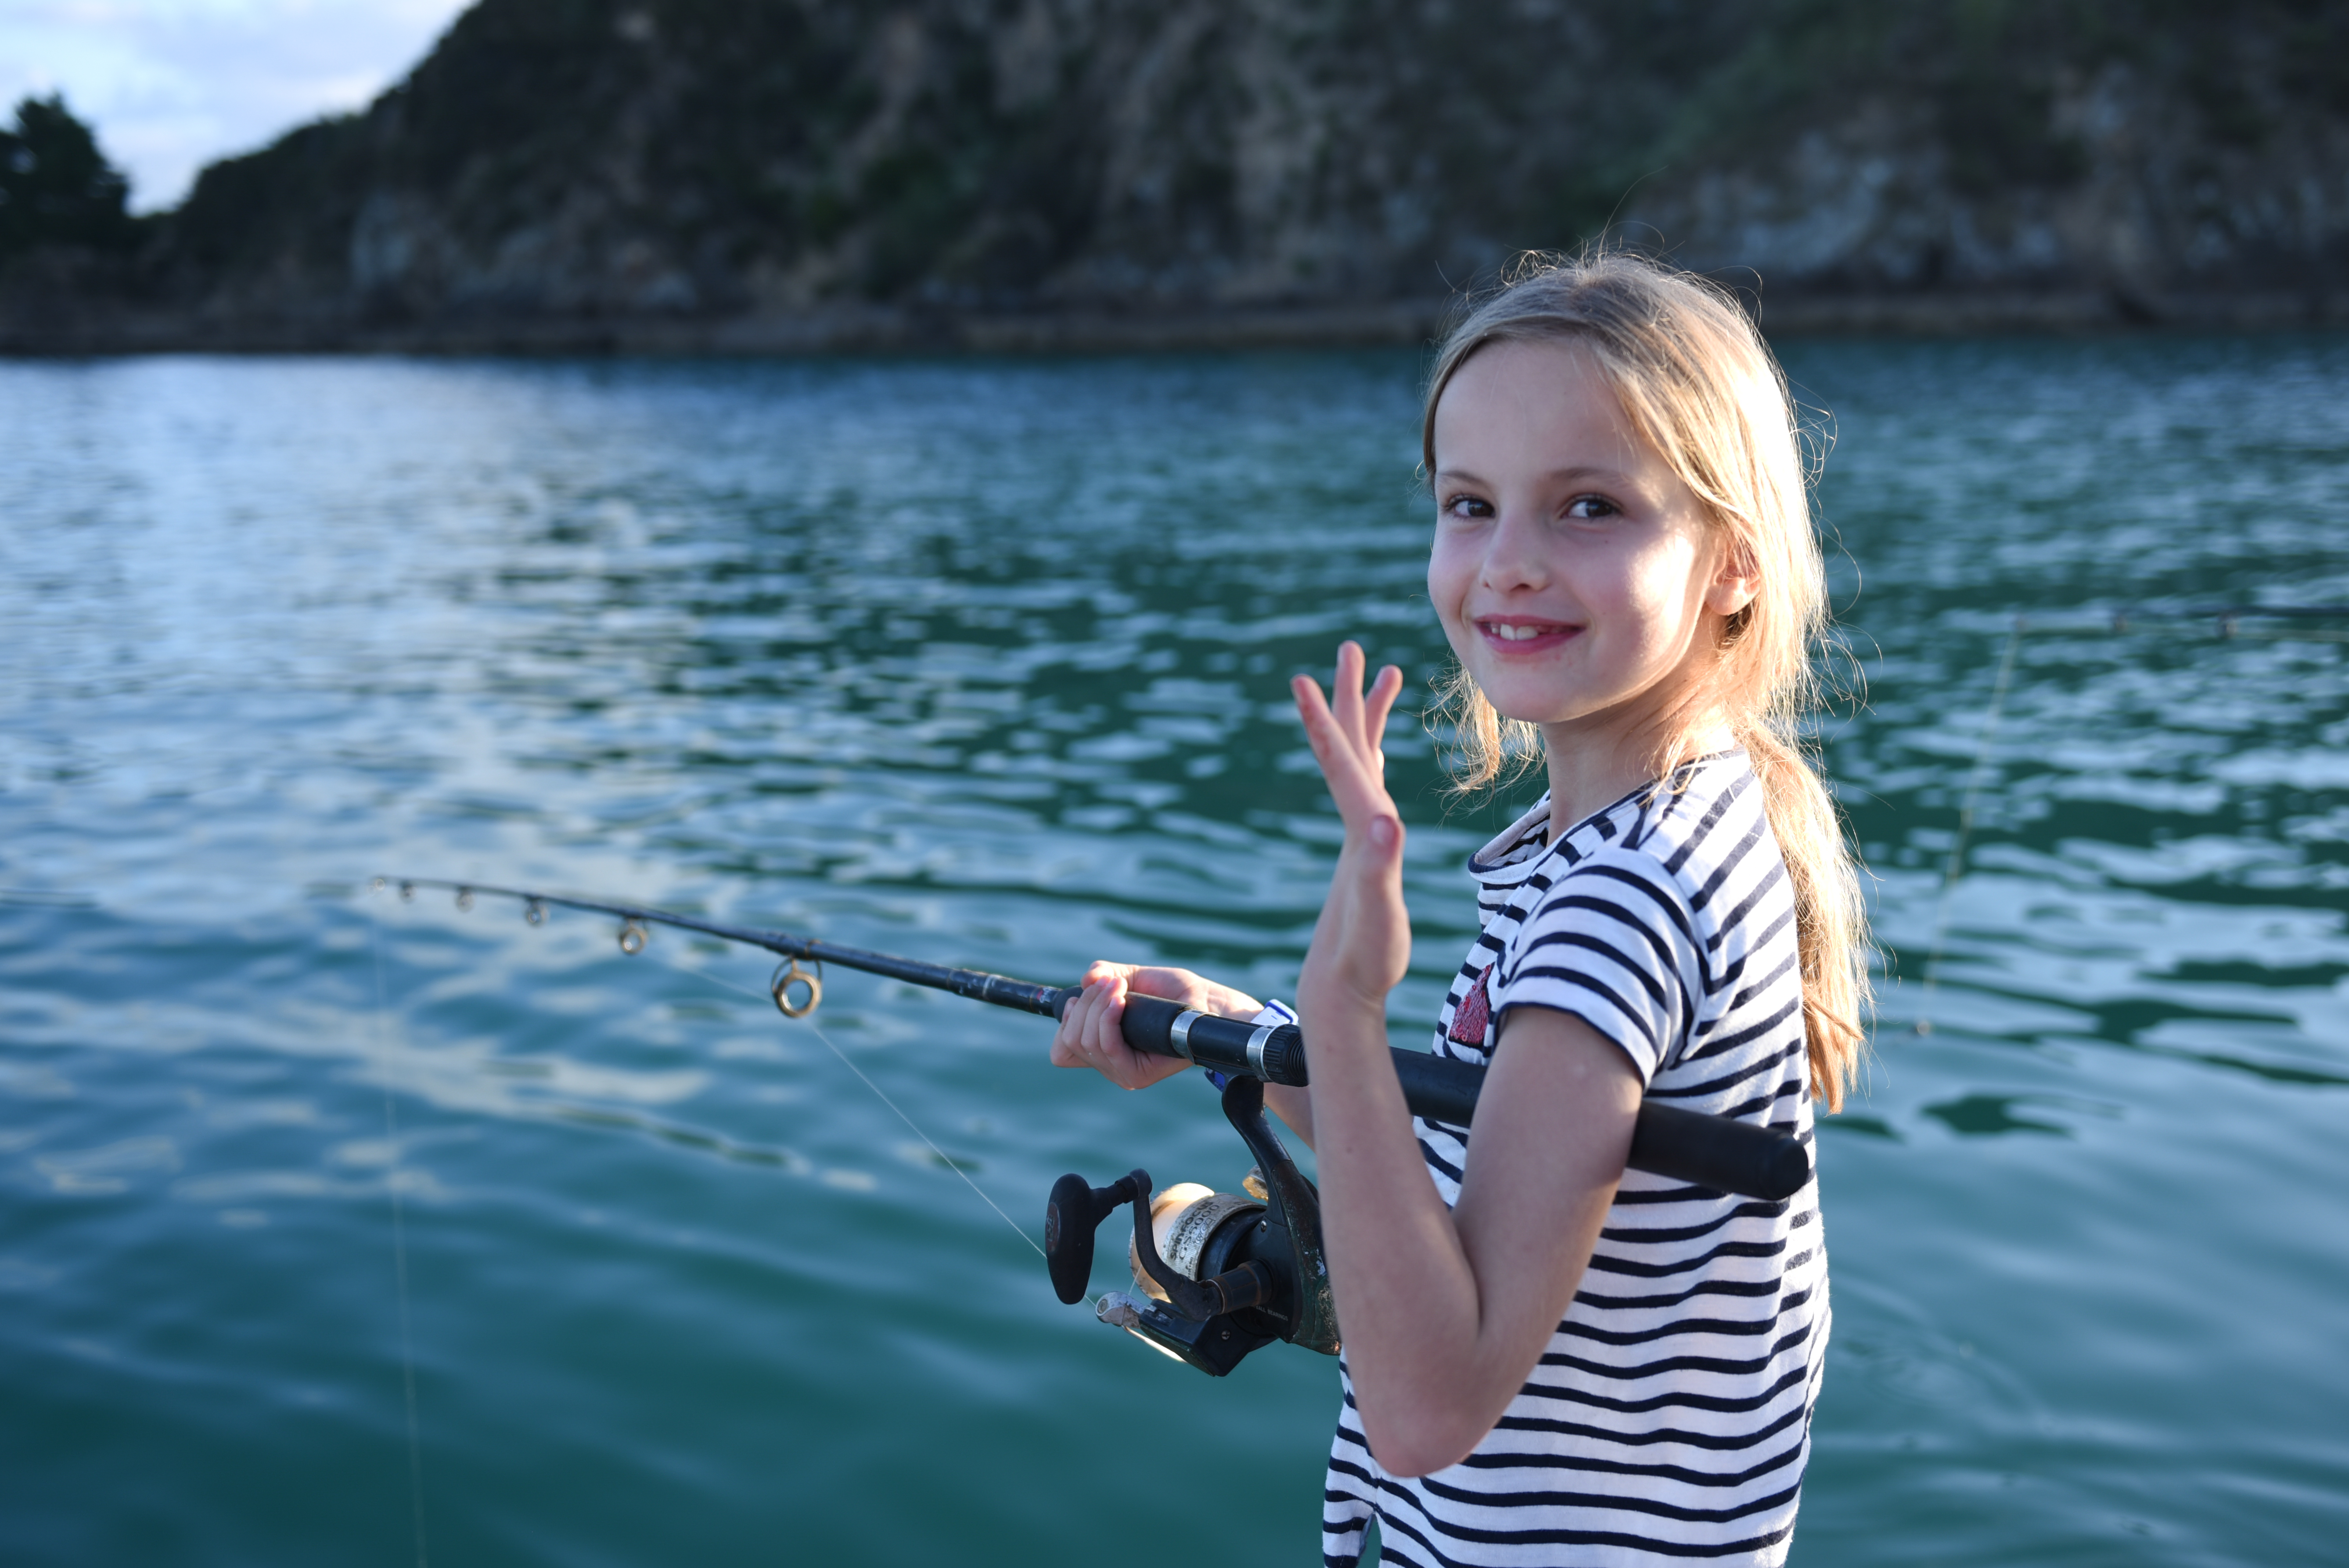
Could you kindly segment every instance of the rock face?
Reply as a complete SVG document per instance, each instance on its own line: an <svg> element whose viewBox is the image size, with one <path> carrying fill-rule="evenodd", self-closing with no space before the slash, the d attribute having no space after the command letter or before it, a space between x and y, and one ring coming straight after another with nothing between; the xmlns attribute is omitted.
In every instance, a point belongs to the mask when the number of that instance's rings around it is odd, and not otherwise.
<svg viewBox="0 0 2349 1568"><path fill-rule="evenodd" d="M156 225L135 274L61 306L53 263L41 291L0 286L0 335L21 346L153 343L759 346L945 341L1019 343L1418 335L1452 288L1489 277L1520 249L1569 247L1608 232L1755 288L1768 325L1915 325L2160 319L2349 319L2349 7L2335 0L2246 0L2225 11L2181 1L1763 0L1733 8L1687 0L481 0L410 76L360 116L317 124L205 171L185 205Z"/></svg>

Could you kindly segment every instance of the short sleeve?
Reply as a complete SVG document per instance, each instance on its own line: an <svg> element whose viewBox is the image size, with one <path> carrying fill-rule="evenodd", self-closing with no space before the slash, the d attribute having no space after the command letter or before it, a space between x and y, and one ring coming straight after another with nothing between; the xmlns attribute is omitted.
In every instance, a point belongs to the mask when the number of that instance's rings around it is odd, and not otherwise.
<svg viewBox="0 0 2349 1568"><path fill-rule="evenodd" d="M1692 990L1701 983L1698 947L1688 902L1674 879L1651 854L1615 845L1575 865L1546 890L1506 943L1492 978L1491 995L1495 1020L1514 1007L1537 1006L1574 1015L1625 1051L1645 1085L1672 1056L1690 1022Z"/></svg>

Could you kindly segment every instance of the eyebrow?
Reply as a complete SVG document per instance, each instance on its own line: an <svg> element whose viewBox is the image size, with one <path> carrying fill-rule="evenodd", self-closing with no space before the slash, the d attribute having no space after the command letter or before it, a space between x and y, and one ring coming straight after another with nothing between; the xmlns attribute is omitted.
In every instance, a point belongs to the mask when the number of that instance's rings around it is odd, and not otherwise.
<svg viewBox="0 0 2349 1568"><path fill-rule="evenodd" d="M1588 465L1576 465L1550 471L1542 477L1549 481L1577 482L1590 481L1616 487L1632 488L1634 483L1630 477L1618 470ZM1452 469L1439 469L1435 476L1437 483L1447 481L1483 485L1488 483L1470 471Z"/></svg>

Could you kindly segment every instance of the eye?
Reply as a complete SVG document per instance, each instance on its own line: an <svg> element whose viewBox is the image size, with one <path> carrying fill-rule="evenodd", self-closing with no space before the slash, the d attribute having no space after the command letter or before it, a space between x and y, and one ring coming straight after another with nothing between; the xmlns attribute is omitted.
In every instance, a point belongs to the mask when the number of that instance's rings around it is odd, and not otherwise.
<svg viewBox="0 0 2349 1568"><path fill-rule="evenodd" d="M1575 498L1568 504L1565 516L1579 519L1599 519L1619 515L1622 509L1606 496L1596 494L1585 494Z"/></svg>
<svg viewBox="0 0 2349 1568"><path fill-rule="evenodd" d="M1491 502L1472 494L1457 494L1446 499L1443 508L1443 515L1449 518L1468 519L1490 518L1494 513Z"/></svg>

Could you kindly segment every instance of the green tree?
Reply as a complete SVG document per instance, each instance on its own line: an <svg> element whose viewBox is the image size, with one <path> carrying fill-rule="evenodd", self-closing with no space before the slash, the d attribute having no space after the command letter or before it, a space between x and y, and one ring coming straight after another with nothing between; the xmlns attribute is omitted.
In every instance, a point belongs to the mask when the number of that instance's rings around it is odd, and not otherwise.
<svg viewBox="0 0 2349 1568"><path fill-rule="evenodd" d="M128 246L137 235L137 223L127 211L129 181L108 162L92 131L67 109L60 94L44 99L28 96L16 106L14 129L0 129L0 260L47 243L66 243L108 250Z"/></svg>

